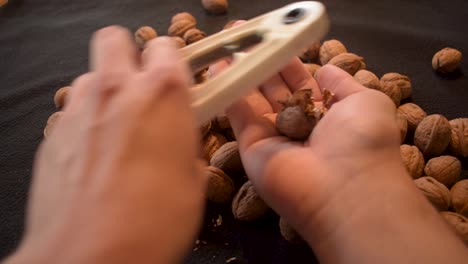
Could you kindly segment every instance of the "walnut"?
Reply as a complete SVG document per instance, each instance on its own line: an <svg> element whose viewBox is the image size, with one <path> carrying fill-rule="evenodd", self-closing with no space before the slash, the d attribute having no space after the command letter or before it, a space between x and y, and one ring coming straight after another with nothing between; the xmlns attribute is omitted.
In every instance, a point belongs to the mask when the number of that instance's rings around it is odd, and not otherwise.
<svg viewBox="0 0 468 264"><path fill-rule="evenodd" d="M407 120L406 117L397 111L396 114L396 122L398 127L400 131L400 143L402 144L405 140L407 132L408 126Z"/></svg>
<svg viewBox="0 0 468 264"><path fill-rule="evenodd" d="M184 39L180 37L176 36L175 36L171 38L175 41L177 48L184 48L186 45L186 43Z"/></svg>
<svg viewBox="0 0 468 264"><path fill-rule="evenodd" d="M413 103L407 103L398 107L398 112L404 116L405 116L408 122L408 130L411 131L415 131L415 130L419 124L427 115L425 111L417 105Z"/></svg>
<svg viewBox="0 0 468 264"><path fill-rule="evenodd" d="M226 13L228 6L228 1L226 0L203 0L201 1L204 8L208 13L213 14L221 14Z"/></svg>
<svg viewBox="0 0 468 264"><path fill-rule="evenodd" d="M304 239L302 238L298 232L294 230L294 228L281 217L279 221L280 232L283 238L289 242L294 243L301 243L299 244L305 243Z"/></svg>
<svg viewBox="0 0 468 264"><path fill-rule="evenodd" d="M4 6L8 3L8 0L0 0L0 8Z"/></svg>
<svg viewBox="0 0 468 264"><path fill-rule="evenodd" d="M467 217L468 217L468 179L464 179L456 183L451 189L452 201L451 199L452 205L453 207L456 212Z"/></svg>
<svg viewBox="0 0 468 264"><path fill-rule="evenodd" d="M401 99L405 99L411 96L412 88L412 86L410 78L404 75L402 75L398 73L387 73L382 76L380 80L381 85L383 90L392 90L395 88L390 88L386 86L395 86L400 90L401 94Z"/></svg>
<svg viewBox="0 0 468 264"><path fill-rule="evenodd" d="M66 99L71 88L70 86L65 86L67 87L63 87L57 90L54 96L54 103L56 107L59 111L61 109L65 106L66 100Z"/></svg>
<svg viewBox="0 0 468 264"><path fill-rule="evenodd" d="M226 175L223 171L218 168L212 166L208 166L203 169L203 174L207 179L206 197L209 201L220 204L230 203L234 193L235 189L234 184L231 178Z"/></svg>
<svg viewBox="0 0 468 264"><path fill-rule="evenodd" d="M171 24L168 30L168 35L170 36L174 36L183 37L185 33L186 32L190 29L195 28L196 24L191 20L177 20L177 21Z"/></svg>
<svg viewBox="0 0 468 264"><path fill-rule="evenodd" d="M173 24L179 21L184 20L193 22L195 25L197 22L194 16L187 12L180 12L182 13L178 13L171 18L171 24Z"/></svg>
<svg viewBox="0 0 468 264"><path fill-rule="evenodd" d="M453 231L464 241L467 246L468 244L468 219L465 217L459 214L451 212L445 211L446 212L441 212L441 215L452 228Z"/></svg>
<svg viewBox="0 0 468 264"><path fill-rule="evenodd" d="M451 126L451 140L449 144L450 149L455 153L463 157L468 157L468 118L456 118L458 119L454 119L449 122Z"/></svg>
<svg viewBox="0 0 468 264"><path fill-rule="evenodd" d="M222 170L228 174L232 176L241 172L244 170L241 159L239 151L239 147L237 141L232 141L225 144L218 149L212 156L210 160L210 165L218 168Z"/></svg>
<svg viewBox="0 0 468 264"><path fill-rule="evenodd" d="M350 74L353 75L358 71L366 68L366 65L363 58L355 54L351 53L342 53L332 58L328 63L336 66L344 70Z"/></svg>
<svg viewBox="0 0 468 264"><path fill-rule="evenodd" d="M315 78L315 74L321 67L320 65L311 63L305 63L304 65L311 75L311 76Z"/></svg>
<svg viewBox="0 0 468 264"><path fill-rule="evenodd" d="M59 111L54 113L48 118L45 129L44 128L43 135L46 140L50 135L57 122L60 120L64 113L63 111Z"/></svg>
<svg viewBox="0 0 468 264"><path fill-rule="evenodd" d="M441 115L436 114L434 115L430 115L426 117L420 122L415 131L414 138L414 143L421 151L425 156L435 156L439 155L444 152L448 145L451 139L451 129L450 124L446 118Z"/></svg>
<svg viewBox="0 0 468 264"><path fill-rule="evenodd" d="M250 181L247 181L240 189L233 199L232 204L232 212L235 218L239 220L248 221L255 220L265 215L269 210L268 206L260 197L256 192L253 185Z"/></svg>
<svg viewBox="0 0 468 264"><path fill-rule="evenodd" d="M426 176L414 180L414 182L418 188L419 188L429 201L437 210L441 211L445 211L449 208L451 201L451 195L450 191L446 186L439 182L435 179L431 177Z"/></svg>
<svg viewBox="0 0 468 264"><path fill-rule="evenodd" d="M136 31L134 35L136 43L138 44L140 48L143 48L148 41L157 37L158 35L156 31L156 30L149 26L145 26L141 27Z"/></svg>
<svg viewBox="0 0 468 264"><path fill-rule="evenodd" d="M204 138L203 143L203 150L202 154L204 159L209 162L216 151L223 145L227 142L226 138L222 135L218 133L210 133Z"/></svg>
<svg viewBox="0 0 468 264"><path fill-rule="evenodd" d="M319 53L319 58L322 65L324 65L328 63L332 58L342 53L346 53L348 52L345 46L339 41L335 39L325 41L320 48Z"/></svg>
<svg viewBox="0 0 468 264"><path fill-rule="evenodd" d="M432 65L433 69L441 73L449 73L454 71L460 66L462 59L462 53L459 51L455 49L451 48L445 48L435 53L435 54L432 59Z"/></svg>
<svg viewBox="0 0 468 264"><path fill-rule="evenodd" d="M425 164L424 158L422 154L416 146L412 146L404 144L406 145L400 145L400 152L402 160L408 172L413 179L416 179L422 176Z"/></svg>
<svg viewBox="0 0 468 264"><path fill-rule="evenodd" d="M454 183L458 181L461 175L461 169L462 171L461 162L457 158L450 156L442 156L433 158L428 161L424 169L425 174L434 178L445 185L450 188Z"/></svg>
<svg viewBox="0 0 468 264"><path fill-rule="evenodd" d="M188 30L184 33L183 38L185 41L187 45L189 45L206 37L206 33L196 28L193 28Z"/></svg>
<svg viewBox="0 0 468 264"><path fill-rule="evenodd" d="M210 131L212 127L212 122L210 121L208 121L206 122L200 126L200 128L201 136L203 137L207 136Z"/></svg>
<svg viewBox="0 0 468 264"><path fill-rule="evenodd" d="M318 42L313 44L309 47L307 49L300 57L300 59L304 62L315 63L319 61L319 51L321 46L320 42Z"/></svg>
<svg viewBox="0 0 468 264"><path fill-rule="evenodd" d="M365 87L372 89L379 90L381 90L381 87L379 78L373 73L367 70L361 69L363 70L359 70L354 76L354 79L358 82Z"/></svg>

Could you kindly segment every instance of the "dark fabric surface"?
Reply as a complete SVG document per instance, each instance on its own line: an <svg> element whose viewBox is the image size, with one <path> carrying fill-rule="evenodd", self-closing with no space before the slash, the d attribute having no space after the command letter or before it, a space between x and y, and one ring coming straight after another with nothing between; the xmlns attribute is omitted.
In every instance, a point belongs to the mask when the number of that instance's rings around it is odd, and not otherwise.
<svg viewBox="0 0 468 264"><path fill-rule="evenodd" d="M229 12L222 16L209 16L204 13L199 0L175 1L171 0L10 0L10 5L0 10L0 258L4 257L18 245L23 231L26 199L32 172L32 163L35 151L42 138L42 132L48 116L54 112L53 99L54 92L60 87L69 84L73 79L87 70L88 41L93 31L107 25L119 24L134 30L142 25L152 25L162 34L166 32L171 16L180 11L188 11L195 15L201 29L209 33L217 32L229 19L247 19L284 5L292 1L270 0L238 0L230 2ZM459 73L443 79L432 71L431 58L436 51L446 46L453 46L468 54L468 31L465 24L468 13L468 1L462 0L437 1L433 0L396 1L377 1L363 0L349 1L327 0L326 4L332 23L331 30L327 38L337 38L343 41L349 50L365 57L369 69L380 75L394 70L412 77L414 90L412 100L421 106L429 113L441 113L449 118L468 117L468 63L464 63ZM241 223L233 220L229 208L214 208L210 205L205 226L200 239L206 241L188 258L187 263L225 263L226 259L235 256L243 263L314 263L313 253L305 247L290 245L281 239L277 225L278 217L272 216L254 223ZM211 220L218 218L218 214L223 216L223 224L213 229Z"/></svg>

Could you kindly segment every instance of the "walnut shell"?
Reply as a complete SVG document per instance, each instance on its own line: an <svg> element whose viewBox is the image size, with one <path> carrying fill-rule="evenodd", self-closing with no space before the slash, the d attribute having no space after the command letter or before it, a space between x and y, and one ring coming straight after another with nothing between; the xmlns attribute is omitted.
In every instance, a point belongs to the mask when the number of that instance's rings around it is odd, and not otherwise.
<svg viewBox="0 0 468 264"><path fill-rule="evenodd" d="M185 41L187 45L189 45L206 37L206 33L196 28L193 28L188 30L184 33L183 38Z"/></svg>
<svg viewBox="0 0 468 264"><path fill-rule="evenodd" d="M468 244L468 219L465 217L459 214L451 212L445 211L446 212L441 212L441 215L452 228L457 235L464 241L467 246Z"/></svg>
<svg viewBox="0 0 468 264"><path fill-rule="evenodd" d="M67 87L63 87L57 90L54 96L54 103L56 107L58 110L62 109L65 105L66 101L66 97L67 97L69 92L71 88L70 86L65 86Z"/></svg>
<svg viewBox="0 0 468 264"><path fill-rule="evenodd" d="M385 75L383 76L382 76L380 80L381 90L384 93L388 96L390 97L397 107L400 105L400 102L402 98L402 92L400 88L396 85L394 83L388 82L387 82L383 79Z"/></svg>
<svg viewBox="0 0 468 264"><path fill-rule="evenodd" d="M156 30L149 26L145 26L141 27L136 31L134 35L136 43L142 48L144 47L146 43L152 39L156 38L158 35L156 31Z"/></svg>
<svg viewBox="0 0 468 264"><path fill-rule="evenodd" d="M218 133L211 133L207 134L203 141L203 158L208 162L210 161L216 151L223 145L227 142L226 138L222 135Z"/></svg>
<svg viewBox="0 0 468 264"><path fill-rule="evenodd" d="M203 169L203 174L207 179L206 198L210 201L216 203L222 204L229 203L234 195L235 189L234 184L231 178L226 175L223 171L218 168L212 166L208 166Z"/></svg>
<svg viewBox="0 0 468 264"><path fill-rule="evenodd" d="M313 44L309 47L307 49L301 56L300 54L300 59L304 62L306 62L315 63L319 61L319 53L321 45L320 42L318 42Z"/></svg>
<svg viewBox="0 0 468 264"><path fill-rule="evenodd" d="M363 58L355 54L351 53L342 53L332 58L328 63L336 66L344 70L350 74L353 75L358 71L366 68L366 65Z"/></svg>
<svg viewBox="0 0 468 264"><path fill-rule="evenodd" d="M310 135L317 122L316 118L307 116L302 107L298 105L284 108L277 116L276 121L276 127L279 133L288 137L293 140L306 140Z"/></svg>
<svg viewBox="0 0 468 264"><path fill-rule="evenodd" d="M400 139L401 139L400 143L402 144L405 140L407 132L408 126L407 120L406 117L397 111L396 114L396 122L398 127L400 131Z"/></svg>
<svg viewBox="0 0 468 264"><path fill-rule="evenodd" d="M301 236L298 232L294 230L294 228L281 217L279 221L279 224L280 232L283 238L289 242L294 243L305 243L304 239Z"/></svg>
<svg viewBox="0 0 468 264"><path fill-rule="evenodd" d="M432 59L432 65L433 69L441 73L449 73L454 71L460 66L462 59L462 53L456 49L450 48L449 49L448 47L441 50L436 53L435 54Z"/></svg>
<svg viewBox="0 0 468 264"><path fill-rule="evenodd" d="M440 211L444 211L448 210L451 202L451 194L449 189L444 185L433 178L428 176L426 176L414 180L414 182L417 186L436 209Z"/></svg>
<svg viewBox="0 0 468 264"><path fill-rule="evenodd" d="M468 179L464 179L456 183L451 189L452 201L451 199L452 205L453 207L456 212L467 217L468 217Z"/></svg>
<svg viewBox="0 0 468 264"><path fill-rule="evenodd" d="M457 158L450 156L441 156L439 157L433 158L428 161L424 169L425 174L434 178L445 185L450 188L452 185L458 181L461 175L462 168L461 163Z"/></svg>
<svg viewBox="0 0 468 264"><path fill-rule="evenodd" d="M322 65L324 65L328 63L332 58L342 53L346 53L348 52L346 48L343 44L343 43L335 39L334 39L323 42L320 48L319 53L319 58Z"/></svg>
<svg viewBox="0 0 468 264"><path fill-rule="evenodd" d="M218 168L222 170L231 176L244 170L241 159L239 151L239 147L237 141L233 141L225 144L218 149L213 155L210 161L210 165Z"/></svg>
<svg viewBox="0 0 468 264"><path fill-rule="evenodd" d="M311 75L311 76L315 78L315 74L321 67L320 65L311 63L305 63L304 65Z"/></svg>
<svg viewBox="0 0 468 264"><path fill-rule="evenodd" d="M186 43L184 39L180 37L176 36L175 36L171 38L175 41L177 48L180 48L178 49L185 47L186 45Z"/></svg>
<svg viewBox="0 0 468 264"><path fill-rule="evenodd" d="M450 124L446 118L441 115L436 114L434 115L430 115L426 117L420 122L415 131L414 138L414 143L421 151L426 157L433 156L437 156L443 153L449 144L451 139L451 128Z"/></svg>
<svg viewBox="0 0 468 264"><path fill-rule="evenodd" d="M454 119L449 122L451 126L451 140L449 144L450 150L451 150L458 155L462 156L463 157L468 157L468 118L456 118L458 119Z"/></svg>
<svg viewBox="0 0 468 264"><path fill-rule="evenodd" d="M5 6L8 2L8 0L0 0L0 7L1 7Z"/></svg>
<svg viewBox="0 0 468 264"><path fill-rule="evenodd" d="M184 20L192 21L195 25L197 22L194 16L187 12L182 12L174 15L171 19L171 24L173 24L179 21Z"/></svg>
<svg viewBox="0 0 468 264"><path fill-rule="evenodd" d="M226 0L203 0L201 1L202 5L207 12L211 14L221 14L226 13L228 6L228 1Z"/></svg>
<svg viewBox="0 0 468 264"><path fill-rule="evenodd" d="M408 172L413 179L416 179L422 176L425 164L424 158L422 154L416 146L412 146L404 144L406 145L400 145L400 152L402 160Z"/></svg>
<svg viewBox="0 0 468 264"><path fill-rule="evenodd" d="M195 28L196 24L191 20L177 20L177 21L171 24L168 30L168 35L170 36L174 36L183 37L185 33L186 32L190 29Z"/></svg>
<svg viewBox="0 0 468 264"><path fill-rule="evenodd" d="M415 130L419 124L427 115L425 111L417 105L413 103L407 103L398 107L398 112L405 116L408 122L408 130L411 131L415 131Z"/></svg>
<svg viewBox="0 0 468 264"><path fill-rule="evenodd" d="M253 185L250 181L247 181L240 189L233 199L232 204L232 212L235 219L246 221L250 221L255 220L265 215L269 211L269 207L260 197L256 192Z"/></svg>
<svg viewBox="0 0 468 264"><path fill-rule="evenodd" d="M57 122L58 122L63 115L64 113L63 111L59 111L54 113L48 118L46 125L46 126L43 132L43 136L47 139L50 135Z"/></svg>
<svg viewBox="0 0 468 264"><path fill-rule="evenodd" d="M388 73L383 75L380 80L381 84L381 86L397 86L401 91L401 99L405 99L411 96L412 90L412 86L410 78L407 76L391 72L393 73Z"/></svg>
<svg viewBox="0 0 468 264"><path fill-rule="evenodd" d="M354 79L358 82L365 87L372 89L379 90L381 90L381 87L379 78L373 73L367 70L361 69L363 70L359 70L354 76Z"/></svg>

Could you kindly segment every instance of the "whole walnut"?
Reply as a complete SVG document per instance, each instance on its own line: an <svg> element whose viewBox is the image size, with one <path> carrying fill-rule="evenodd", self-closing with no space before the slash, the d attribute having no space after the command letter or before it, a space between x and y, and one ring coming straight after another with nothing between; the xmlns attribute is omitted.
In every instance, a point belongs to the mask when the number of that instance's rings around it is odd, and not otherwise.
<svg viewBox="0 0 468 264"><path fill-rule="evenodd" d="M226 13L228 6L228 1L226 0L201 0L202 5L207 12L213 14L221 14Z"/></svg>
<svg viewBox="0 0 468 264"><path fill-rule="evenodd" d="M300 59L304 62L315 63L319 61L319 53L321 45L320 42L319 42L312 44L301 56L300 54Z"/></svg>
<svg viewBox="0 0 468 264"><path fill-rule="evenodd" d="M449 189L444 185L433 178L428 176L426 176L414 180L414 182L418 188L419 188L429 201L437 210L441 211L445 211L449 208L451 201L451 194Z"/></svg>
<svg viewBox="0 0 468 264"><path fill-rule="evenodd" d="M459 214L452 212L444 211L446 212L441 212L441 215L452 228L457 235L464 241L467 246L468 244L468 219L465 217Z"/></svg>
<svg viewBox="0 0 468 264"><path fill-rule="evenodd" d="M348 52L346 48L343 43L335 39L334 39L323 42L322 44L319 51L319 59L321 64L324 65L328 63L332 58L342 53L346 53Z"/></svg>
<svg viewBox="0 0 468 264"><path fill-rule="evenodd" d="M136 43L142 48L144 47L146 43L152 39L156 38L158 35L156 31L156 30L149 26L145 26L141 27L136 31L134 35Z"/></svg>
<svg viewBox="0 0 468 264"><path fill-rule="evenodd" d="M223 171L218 168L211 166L206 166L203 171L203 175L207 178L206 197L209 201L216 203L222 204L230 202L234 194L235 190L234 184L231 178L226 175Z"/></svg>
<svg viewBox="0 0 468 264"><path fill-rule="evenodd" d="M396 114L396 122L398 127L400 131L400 143L402 144L405 140L407 132L408 127L407 118L397 111Z"/></svg>
<svg viewBox="0 0 468 264"><path fill-rule="evenodd" d="M458 181L461 175L462 168L461 163L457 158L451 156L445 155L447 156L442 156L430 159L427 163L424 169L425 174L434 178L445 185L450 188L454 183Z"/></svg>
<svg viewBox="0 0 468 264"><path fill-rule="evenodd" d="M393 73L388 73L383 75L380 80L381 86L386 90L391 89L384 86L396 86L401 92L401 99L405 99L411 96L412 88L412 86L410 78L404 75L402 75L398 73L395 73L391 72Z"/></svg>
<svg viewBox="0 0 468 264"><path fill-rule="evenodd" d="M260 197L256 192L253 185L250 181L247 181L240 189L233 199L232 204L232 212L235 219L246 221L252 221L257 219L265 215L269 211L269 207Z"/></svg>
<svg viewBox="0 0 468 264"><path fill-rule="evenodd" d="M67 87L63 87L57 90L54 96L54 103L56 107L58 110L62 109L65 105L66 101L66 97L67 97L69 92L71 88L70 86L65 86Z"/></svg>
<svg viewBox="0 0 468 264"><path fill-rule="evenodd" d="M191 20L177 20L177 21L171 24L168 30L168 35L170 36L174 36L183 37L185 33L186 32L190 29L195 28L196 24L196 23Z"/></svg>
<svg viewBox="0 0 468 264"><path fill-rule="evenodd" d="M303 239L297 231L288 223L281 217L279 221L279 224L280 232L283 238L289 242L294 243L305 243L304 239Z"/></svg>
<svg viewBox="0 0 468 264"><path fill-rule="evenodd" d="M458 119L454 119L449 122L451 126L451 140L449 144L450 150L451 150L458 155L462 156L463 157L468 157L468 118L456 118Z"/></svg>
<svg viewBox="0 0 468 264"><path fill-rule="evenodd" d="M237 141L231 141L233 142L228 142L221 146L212 156L210 161L210 165L218 168L222 170L228 174L232 176L241 172L244 170L241 159L239 151L239 147Z"/></svg>
<svg viewBox="0 0 468 264"><path fill-rule="evenodd" d="M450 124L446 118L442 115L434 114L426 117L420 122L415 131L414 138L414 143L421 151L425 156L430 157L437 156L443 153L449 144L451 139L451 128Z"/></svg>
<svg viewBox="0 0 468 264"><path fill-rule="evenodd" d="M385 75L380 78L381 91L391 98L397 107L400 105L400 101L402 100L402 91L399 86L396 85L396 83L386 81L386 75Z"/></svg>
<svg viewBox="0 0 468 264"><path fill-rule="evenodd" d="M175 36L171 38L175 41L177 48L184 48L186 45L186 43L184 39L180 37L176 36Z"/></svg>
<svg viewBox="0 0 468 264"><path fill-rule="evenodd" d="M351 53L341 53L331 59L328 63L336 66L344 70L350 74L353 75L358 71L366 68L366 65L363 58L355 54Z"/></svg>
<svg viewBox="0 0 468 264"><path fill-rule="evenodd" d="M451 189L452 202L452 206L456 212L467 217L468 217L468 179L464 179L456 183Z"/></svg>
<svg viewBox="0 0 468 264"><path fill-rule="evenodd" d="M411 131L415 131L415 130L419 124L427 115L425 111L417 105L413 103L406 103L398 107L398 112L404 116L405 116L408 122L408 130Z"/></svg>
<svg viewBox="0 0 468 264"><path fill-rule="evenodd" d="M315 73L322 67L320 65L311 63L304 63L304 65L311 75L313 77L315 77Z"/></svg>
<svg viewBox="0 0 468 264"><path fill-rule="evenodd" d="M372 89L379 90L381 90L381 87L379 78L373 73L367 70L363 69L361 70L360 70L354 75L354 79L358 82L365 87Z"/></svg>
<svg viewBox="0 0 468 264"><path fill-rule="evenodd" d="M422 176L425 164L424 158L422 154L416 146L412 146L404 144L406 145L400 145L400 152L402 160L408 172L413 179L416 179Z"/></svg>
<svg viewBox="0 0 468 264"><path fill-rule="evenodd" d="M227 142L226 138L222 135L218 133L210 133L208 134L207 134L203 141L203 150L202 154L205 161L209 162L216 151L223 145Z"/></svg>
<svg viewBox="0 0 468 264"><path fill-rule="evenodd" d="M449 49L448 47L441 50L436 53L435 54L432 59L432 65L433 69L441 73L449 73L454 71L460 66L462 59L462 53L456 49L450 48Z"/></svg>
<svg viewBox="0 0 468 264"><path fill-rule="evenodd" d="M206 37L206 33L196 28L193 28L188 30L184 33L183 38L185 41L187 45L189 45Z"/></svg>
<svg viewBox="0 0 468 264"><path fill-rule="evenodd" d="M174 15L171 19L171 24L173 24L179 21L184 20L192 21L195 25L197 22L194 16L187 12L182 12Z"/></svg>
<svg viewBox="0 0 468 264"><path fill-rule="evenodd" d="M50 135L57 122L58 122L64 113L63 111L59 111L54 113L48 118L45 129L44 128L43 135L46 140Z"/></svg>

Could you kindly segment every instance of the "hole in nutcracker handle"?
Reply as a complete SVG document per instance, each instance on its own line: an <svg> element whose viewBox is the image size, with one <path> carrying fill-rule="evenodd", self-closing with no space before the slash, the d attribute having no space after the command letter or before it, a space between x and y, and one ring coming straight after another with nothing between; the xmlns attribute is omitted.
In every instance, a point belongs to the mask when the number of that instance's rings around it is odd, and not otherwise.
<svg viewBox="0 0 468 264"><path fill-rule="evenodd" d="M284 16L283 21L284 24L290 24L295 23L302 19L303 18L305 14L305 10L302 8L296 8L291 10Z"/></svg>

